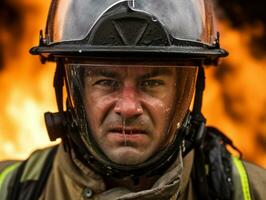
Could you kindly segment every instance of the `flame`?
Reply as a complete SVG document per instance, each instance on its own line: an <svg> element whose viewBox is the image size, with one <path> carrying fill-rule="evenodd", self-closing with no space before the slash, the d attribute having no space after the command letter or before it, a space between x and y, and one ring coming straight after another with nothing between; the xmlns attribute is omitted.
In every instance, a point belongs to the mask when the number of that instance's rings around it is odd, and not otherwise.
<svg viewBox="0 0 266 200"><path fill-rule="evenodd" d="M243 152L245 158L266 168L266 113L264 107L266 104L265 80L266 76L265 59L260 59L256 58L251 54L249 42L251 34L260 34L263 30L259 24L257 29L248 29L240 31L232 29L225 21L220 23L222 42L222 46L230 52L230 57L225 59L221 67L207 69L206 74L207 80L203 108L203 112L208 120L208 124L216 126L224 132L233 140L235 145ZM20 43L16 44L17 54L5 54L5 66L0 73L0 86L2 94L0 101L1 105L0 110L1 113L0 118L0 159L15 158L26 158L33 150L50 144L46 131L42 114L48 110L52 111L56 110L54 93L52 87L54 68L52 64L45 66L41 65L37 57L29 56L28 49L36 44L38 40L39 29L45 24L49 1L45 1L23 0L21 4L29 8L24 16L24 22L25 32ZM4 41L8 38L5 33Z"/></svg>
<svg viewBox="0 0 266 200"><path fill-rule="evenodd" d="M220 67L220 71L213 68L207 70L207 85L204 103L203 112L206 116L210 125L214 125L220 129L232 139L234 143L244 154L244 158L262 166L266 168L266 112L264 108L266 104L266 92L265 88L266 68L266 58L255 58L250 49L250 41L253 34L260 34L262 29L258 24L258 28L251 28L246 27L245 30L233 30L227 22L220 22L220 27L222 39L222 46L230 52L229 56Z"/></svg>
<svg viewBox="0 0 266 200"><path fill-rule="evenodd" d="M39 30L45 23L46 14L50 2L42 1L25 0L20 2L18 6L25 9L23 16L24 28L24 34L21 34L21 41L12 42L12 38L6 33L6 37L3 39L9 39L7 43L7 52L5 55L5 64L0 74L0 79L1 97L0 102L2 106L0 108L0 128L1 132L0 137L0 159L15 158L13 159L26 158L35 148L49 144L49 141L43 120L43 113L48 109L55 110L54 100L52 84L54 67L52 66L42 66L37 57L32 57L28 52L31 47L38 41ZM17 48L14 54L13 48Z"/></svg>

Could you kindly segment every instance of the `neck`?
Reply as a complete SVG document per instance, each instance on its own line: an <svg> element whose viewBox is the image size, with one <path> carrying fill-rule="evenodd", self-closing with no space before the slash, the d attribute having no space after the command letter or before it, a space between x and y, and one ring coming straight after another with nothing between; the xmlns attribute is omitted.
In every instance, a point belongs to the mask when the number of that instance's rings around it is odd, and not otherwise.
<svg viewBox="0 0 266 200"><path fill-rule="evenodd" d="M107 189L109 189L117 187L125 187L131 191L135 192L143 190L150 189L156 181L158 178L158 176L149 177L143 176L142 177L134 178L129 177L123 178L111 178L109 177L105 179Z"/></svg>

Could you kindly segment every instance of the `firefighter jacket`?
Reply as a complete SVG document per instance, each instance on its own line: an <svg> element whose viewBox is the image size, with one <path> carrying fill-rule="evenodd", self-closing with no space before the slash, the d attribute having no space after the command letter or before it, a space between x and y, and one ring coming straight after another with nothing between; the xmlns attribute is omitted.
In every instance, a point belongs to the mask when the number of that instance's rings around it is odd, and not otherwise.
<svg viewBox="0 0 266 200"><path fill-rule="evenodd" d="M146 190L135 192L128 190L126 186L122 187L107 189L104 179L82 163L76 158L74 153L70 154L65 152L62 143L57 147L48 148L34 152L26 162L2 162L0 169L1 170L0 179L0 200L6 200L19 199L28 200L38 199L41 200L49 200L53 199L60 200L84 200L88 199L93 200L177 200L195 200L200 199L196 191L197 187L202 183L194 181L192 177L193 169L196 165L194 151L192 151L183 158L180 154L173 165L165 172L161 175L151 188ZM227 181L232 183L233 200L264 200L266 197L266 170L249 163L243 162L236 158L232 158L233 167L232 169L233 177Z"/></svg>

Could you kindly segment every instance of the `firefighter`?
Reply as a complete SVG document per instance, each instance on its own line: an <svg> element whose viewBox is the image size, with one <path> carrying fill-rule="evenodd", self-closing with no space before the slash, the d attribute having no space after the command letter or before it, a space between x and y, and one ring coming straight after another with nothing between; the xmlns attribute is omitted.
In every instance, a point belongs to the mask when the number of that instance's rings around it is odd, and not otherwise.
<svg viewBox="0 0 266 200"><path fill-rule="evenodd" d="M226 144L234 147L231 141L217 129L205 126L206 121L201 112L202 96L204 88L204 65L216 64L218 59L229 54L219 46L219 35L216 30L212 4L211 0L170 0L166 1L146 0L52 0L49 12L45 34L41 32L39 46L31 48L31 54L40 56L42 62L52 61L57 64L54 81L58 109L57 113L45 112L45 120L49 136L52 141L62 138L59 145L34 152L26 161L1 162L0 191L1 199L15 200L19 199L28 200L39 199L43 200L58 199L137 200L211 199L236 200L265 199L266 174L265 170L234 157L226 149ZM67 98L64 99L64 84L67 92Z"/></svg>

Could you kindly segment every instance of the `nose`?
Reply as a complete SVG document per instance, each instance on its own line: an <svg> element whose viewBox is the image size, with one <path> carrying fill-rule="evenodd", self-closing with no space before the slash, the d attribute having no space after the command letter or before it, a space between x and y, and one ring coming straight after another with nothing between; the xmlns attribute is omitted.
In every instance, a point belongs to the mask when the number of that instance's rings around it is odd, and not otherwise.
<svg viewBox="0 0 266 200"><path fill-rule="evenodd" d="M122 88L119 99L118 99L114 108L114 111L118 114L122 116L122 117L129 118L140 115L143 113L143 109L140 102L139 97L136 91L137 90L132 87L126 87Z"/></svg>

